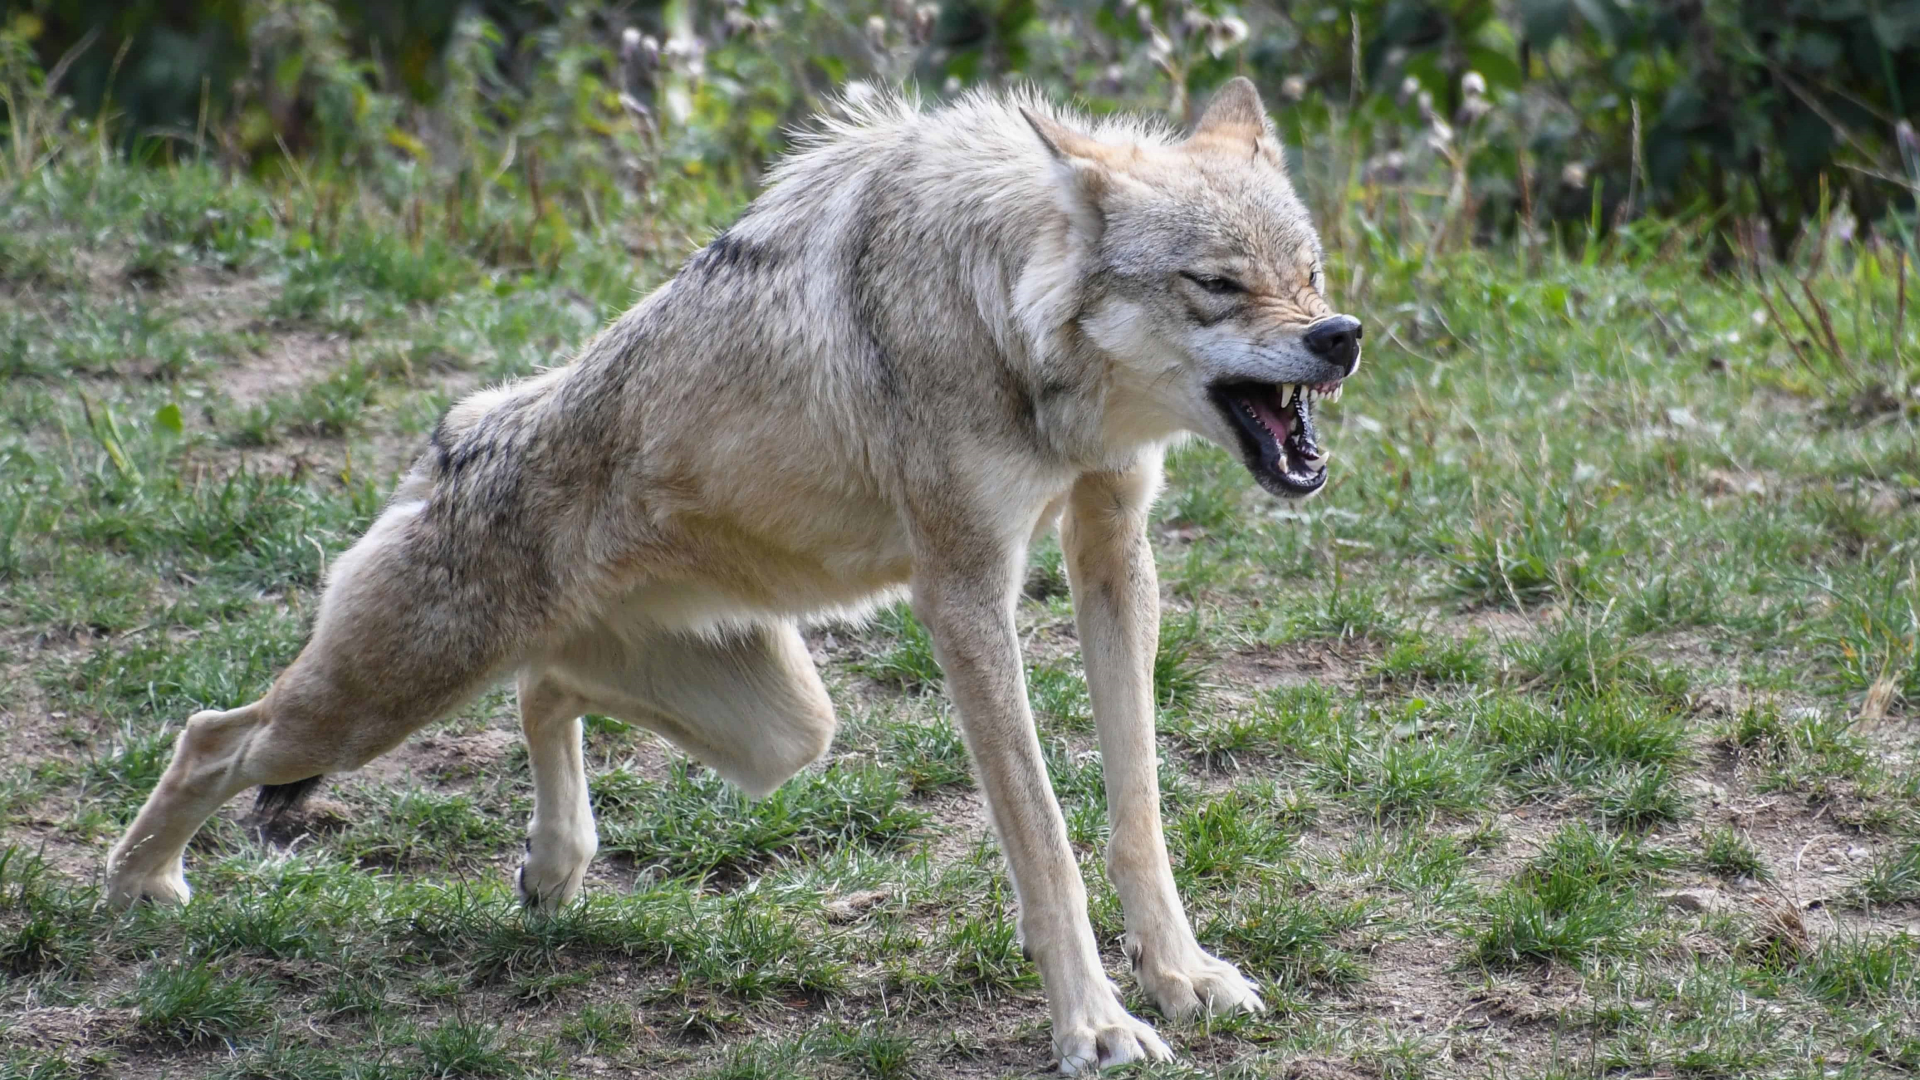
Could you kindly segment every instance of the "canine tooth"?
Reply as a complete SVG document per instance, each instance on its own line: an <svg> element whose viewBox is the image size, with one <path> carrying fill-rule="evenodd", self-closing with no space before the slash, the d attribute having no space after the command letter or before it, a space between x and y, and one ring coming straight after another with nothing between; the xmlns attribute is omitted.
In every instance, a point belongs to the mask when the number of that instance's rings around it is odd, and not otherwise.
<svg viewBox="0 0 1920 1080"><path fill-rule="evenodd" d="M1328 400L1336 403L1340 400L1343 392L1343 386L1336 386L1330 393Z"/></svg>
<svg viewBox="0 0 1920 1080"><path fill-rule="evenodd" d="M1291 403L1298 388L1293 384L1279 384L1279 391L1280 404L1283 408Z"/></svg>

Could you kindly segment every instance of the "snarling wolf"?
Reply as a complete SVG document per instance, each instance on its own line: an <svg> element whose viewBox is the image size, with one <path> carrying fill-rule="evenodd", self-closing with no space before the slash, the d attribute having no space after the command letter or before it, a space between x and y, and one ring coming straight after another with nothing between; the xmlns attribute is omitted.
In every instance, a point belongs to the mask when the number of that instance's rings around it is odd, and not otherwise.
<svg viewBox="0 0 1920 1080"><path fill-rule="evenodd" d="M506 674L514 675L536 796L518 892L535 909L568 903L597 845L582 757L582 713L610 714L656 732L757 798L826 751L836 717L798 629L803 620L857 614L905 591L931 635L1018 897L1021 938L1045 979L1059 1064L1066 1073L1171 1054L1153 1028L1127 1014L1105 972L1026 698L1014 611L1029 541L1059 523L1103 761L1111 827L1108 866L1125 914L1124 950L1148 999L1170 1018L1264 1008L1252 984L1198 945L1177 895L1159 820L1152 679L1160 603L1147 526L1167 444L1194 433L1236 452L1263 488L1284 498L1313 494L1328 476L1312 414L1357 367L1361 325L1326 302L1322 246L1284 172L1283 153L1252 83L1227 83L1187 138L1140 120L1076 118L1030 95L975 94L931 113L892 98L853 105L774 171L768 190L669 281L611 324L568 365L464 399L448 413L376 522L332 567L307 646L256 703L190 717L166 773L108 859L108 894L116 902L187 900L182 849L212 811L253 785L267 810L291 802L326 774L357 769Z"/></svg>

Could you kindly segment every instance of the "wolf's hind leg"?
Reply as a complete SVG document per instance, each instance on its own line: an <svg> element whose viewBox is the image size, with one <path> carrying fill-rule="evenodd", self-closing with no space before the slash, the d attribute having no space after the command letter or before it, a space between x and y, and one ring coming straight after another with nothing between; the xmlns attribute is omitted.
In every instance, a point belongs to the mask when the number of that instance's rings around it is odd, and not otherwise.
<svg viewBox="0 0 1920 1080"><path fill-rule="evenodd" d="M184 903L190 895L182 864L183 849L205 819L230 798L258 782L248 764L248 746L264 726L263 701L228 711L209 710L194 714L176 740L171 763L122 838L110 853L107 866L107 900L116 907L126 907L143 898L162 903Z"/></svg>
<svg viewBox="0 0 1920 1080"><path fill-rule="evenodd" d="M315 695L311 671L316 639L265 697L241 708L194 713L176 740L170 764L107 860L107 900L121 908L143 899L164 903L183 903L191 896L183 872L184 848L207 818L234 796L253 786L305 788L304 782L329 772L353 768L376 755L377 751L358 751L342 729L366 730L364 703L351 694ZM432 715L424 714L412 725L388 725L384 741L396 742ZM262 805L283 792L263 794Z"/></svg>
<svg viewBox="0 0 1920 1080"><path fill-rule="evenodd" d="M534 809L528 832L527 855L516 875L516 887L526 907L553 911L569 902L579 889L598 842L584 768L581 713L585 702L545 677L544 670L523 670L518 683L519 705L534 785Z"/></svg>
<svg viewBox="0 0 1920 1080"><path fill-rule="evenodd" d="M555 662L565 682L589 699L588 710L619 717L663 735L753 797L763 797L828 749L836 724L832 705L796 626L784 623L753 626L714 638L662 630L629 648L612 648L599 641L578 643Z"/></svg>
<svg viewBox="0 0 1920 1080"><path fill-rule="evenodd" d="M254 785L276 788L263 802L321 774L352 770L379 756L480 689L506 663L520 619L502 606L477 605L411 545L407 527L419 508L402 504L389 509L363 539L336 561L311 640L262 699L239 709L196 713L177 740L170 764L127 832L108 856L107 894L122 907L142 898L178 902L189 897L180 862L184 847L201 824L229 798Z"/></svg>
<svg viewBox="0 0 1920 1080"><path fill-rule="evenodd" d="M382 671L358 670L343 678L337 671L339 636L365 628L350 624L321 629L265 697L239 709L195 713L175 743L172 760L130 827L108 856L107 897L120 908L142 899L184 903L190 896L181 864L185 846L207 818L232 797L251 787L299 787L323 774L353 770L390 749L479 688L490 674L484 667L462 668L453 658L396 651ZM407 693L396 687L410 673L424 692ZM368 663L378 650L356 650L359 660ZM440 665L432 679L418 676L430 664ZM281 792L263 792L263 807Z"/></svg>

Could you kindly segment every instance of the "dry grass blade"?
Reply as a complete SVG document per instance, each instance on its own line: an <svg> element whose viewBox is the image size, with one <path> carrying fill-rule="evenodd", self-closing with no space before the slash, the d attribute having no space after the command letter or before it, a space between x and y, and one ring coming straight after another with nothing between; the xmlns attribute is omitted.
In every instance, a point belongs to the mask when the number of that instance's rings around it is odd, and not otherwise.
<svg viewBox="0 0 1920 1080"><path fill-rule="evenodd" d="M1760 900L1761 911L1751 925L1751 936L1744 944L1746 951L1762 963L1791 967L1813 951L1813 940L1799 911L1787 900L1763 896Z"/></svg>

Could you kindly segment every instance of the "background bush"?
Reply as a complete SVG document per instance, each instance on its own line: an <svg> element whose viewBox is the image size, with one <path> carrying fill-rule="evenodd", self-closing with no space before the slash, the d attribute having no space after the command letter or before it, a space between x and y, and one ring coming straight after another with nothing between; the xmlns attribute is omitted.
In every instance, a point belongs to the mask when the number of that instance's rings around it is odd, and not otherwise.
<svg viewBox="0 0 1920 1080"><path fill-rule="evenodd" d="M1321 199L1369 195L1400 231L1409 212L1440 219L1436 241L1605 230L1651 212L1696 218L1759 252L1780 256L1822 210L1909 239L1920 154L1909 122L1920 107L1920 0L1752 0L1647 4L1621 0L1372 0L1234 5L1213 0L681 0L620 3L319 0L26 0L0 30L10 70L36 63L82 118L118 117L114 137L140 155L212 154L234 169L271 170L285 154L323 166L363 166L378 158L414 170L388 197L482 193L490 185L537 191L541 219L511 236L480 226L474 240L504 259L550 257L574 228L668 187L675 198L703 201L717 179L738 198L782 144L782 133L850 80L914 83L935 98L978 84L1031 80L1100 108L1155 106L1180 120L1222 79L1241 72L1259 81L1296 147L1309 145ZM4 102L18 166L51 130L20 115L31 102ZM703 180L674 190L674 175Z"/></svg>

